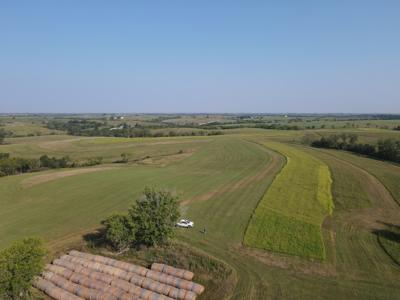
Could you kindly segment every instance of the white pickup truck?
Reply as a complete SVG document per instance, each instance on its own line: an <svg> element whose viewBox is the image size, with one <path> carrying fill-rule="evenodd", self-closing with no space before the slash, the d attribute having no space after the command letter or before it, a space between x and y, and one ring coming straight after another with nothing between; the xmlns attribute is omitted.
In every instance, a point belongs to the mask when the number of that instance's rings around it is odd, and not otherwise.
<svg viewBox="0 0 400 300"><path fill-rule="evenodd" d="M174 226L178 227L187 228L192 228L194 227L194 223L191 221L186 219L182 219Z"/></svg>

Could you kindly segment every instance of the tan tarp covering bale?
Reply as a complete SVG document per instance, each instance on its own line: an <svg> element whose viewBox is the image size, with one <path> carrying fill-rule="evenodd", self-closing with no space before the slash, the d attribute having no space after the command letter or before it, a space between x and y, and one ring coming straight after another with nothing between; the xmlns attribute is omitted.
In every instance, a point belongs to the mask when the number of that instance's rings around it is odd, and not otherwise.
<svg viewBox="0 0 400 300"><path fill-rule="evenodd" d="M123 270L110 266L104 265L102 266L92 261L79 257L75 257L68 255L62 256L62 260L66 260L73 263L82 265L88 268L90 268L96 271L100 269L105 273L110 275L115 276L124 280L129 281L134 285L140 275L133 273L127 272ZM163 295L168 296L169 291L175 287L166 287L163 283L149 279L151 278L142 277L141 286L142 288L147 289L153 292L157 293L161 293L164 291L168 291L168 293ZM135 281L131 281L132 277Z"/></svg>
<svg viewBox="0 0 400 300"><path fill-rule="evenodd" d="M182 269L171 267L173 266L164 265L166 264L153 263L151 267L151 270L161 272L177 277L179 277L186 280L192 280L194 276L194 273L190 271Z"/></svg>
<svg viewBox="0 0 400 300"><path fill-rule="evenodd" d="M92 280L88 277L77 273L74 273L69 280L66 277L67 282L78 284L89 289L96 290L102 292L99 294L109 294L113 296L113 299L141 299L133 294L130 294L119 288L110 286L106 284L96 280ZM47 265L46 270L53 271L56 276L58 275L62 276L63 272L62 267L54 268L53 269L54 265ZM95 296L91 295L93 296L84 299L91 299ZM46 275L44 271L44 277Z"/></svg>
<svg viewBox="0 0 400 300"><path fill-rule="evenodd" d="M138 296L144 299L172 300L173 299L163 295L156 294L158 293L134 285L127 281L121 279L115 278L110 282L111 286L108 285L109 279L107 273L102 275L107 275L105 276L101 276L102 274L93 270L92 270L89 276L86 276L80 273L74 273L70 278L71 281L75 282L88 287L101 290L105 290L111 292L110 289L113 288L118 289L118 293L122 291L130 294ZM61 266L55 266L59 268L51 267L54 265L48 265L45 269L54 270L56 274L61 273L66 273ZM64 260L55 260L54 263L59 263L60 261L65 265L62 261ZM91 276L98 278L98 280L93 280ZM74 267L72 262L69 266L74 269ZM101 281L105 278L104 282ZM86 270L81 272L87 272Z"/></svg>
<svg viewBox="0 0 400 300"><path fill-rule="evenodd" d="M120 268L129 272L137 273L138 275L145 274L146 277L150 277L158 276L156 280L162 283L175 286L175 287L192 291L199 295L203 293L204 287L201 285L188 280L177 277L163 272L159 272L154 270L152 271L142 267L127 263L120 262L114 259L109 258L98 255L94 255L73 250L69 252L70 256L78 257L82 259L91 261L95 262L100 261L108 265L118 265ZM175 270L181 270L180 268Z"/></svg>
<svg viewBox="0 0 400 300"><path fill-rule="evenodd" d="M125 270L126 271L135 273L142 276L146 276L146 274L149 270L149 269L139 266L109 258L103 256L90 254L81 252L74 250L73 250L69 252L69 255L82 258L93 261L98 262Z"/></svg>
<svg viewBox="0 0 400 300"><path fill-rule="evenodd" d="M118 300L122 297L118 297L106 291L102 291L102 293L99 293L99 290L92 289L72 282L58 275L48 271L42 273L43 278L51 282L57 286L67 291L85 299L96 300L106 300L104 299L113 300ZM129 298L133 299L132 297Z"/></svg>
<svg viewBox="0 0 400 300"><path fill-rule="evenodd" d="M38 277L34 279L33 285L34 287L44 292L44 293L57 300L84 300L84 299L66 291L65 290L58 287L49 281L39 277Z"/></svg>

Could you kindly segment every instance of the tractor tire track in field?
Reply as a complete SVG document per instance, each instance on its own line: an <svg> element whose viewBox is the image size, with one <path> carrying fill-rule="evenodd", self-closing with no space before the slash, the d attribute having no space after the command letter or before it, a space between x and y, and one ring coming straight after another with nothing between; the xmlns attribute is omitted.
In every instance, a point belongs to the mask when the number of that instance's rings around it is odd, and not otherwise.
<svg viewBox="0 0 400 300"><path fill-rule="evenodd" d="M99 166L101 167L83 168L72 170L62 171L36 175L25 179L21 181L21 186L24 188L30 188L37 185L67 177L79 175L96 172L100 171L116 169L121 168L117 166Z"/></svg>
<svg viewBox="0 0 400 300"><path fill-rule="evenodd" d="M256 174L242 179L232 184L224 185L207 193L200 195L181 201L180 204L185 206L193 202L202 201L206 201L223 194L229 191L232 191L247 187L253 183L261 181L266 175L272 172L279 167L281 159L277 154L271 151L267 151L271 156L271 160L266 167Z"/></svg>

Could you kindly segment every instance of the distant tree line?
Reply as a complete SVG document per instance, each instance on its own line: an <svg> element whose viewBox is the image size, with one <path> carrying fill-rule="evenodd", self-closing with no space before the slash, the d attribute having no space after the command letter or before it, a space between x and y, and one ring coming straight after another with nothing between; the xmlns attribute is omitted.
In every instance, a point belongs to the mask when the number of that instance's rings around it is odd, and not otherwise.
<svg viewBox="0 0 400 300"><path fill-rule="evenodd" d="M34 158L32 159L17 157L10 157L10 153L0 153L0 177L24 173L31 172L39 171L48 169L69 168L87 166L91 166L101 164L102 160L102 157L91 158L86 161L79 163L71 160L68 156L64 156L60 158L52 157L45 155L42 156L38 159Z"/></svg>
<svg viewBox="0 0 400 300"><path fill-rule="evenodd" d="M296 125L278 124L258 124L254 127L256 128L267 129L284 130L298 130L302 129L302 128Z"/></svg>
<svg viewBox="0 0 400 300"><path fill-rule="evenodd" d="M9 136L10 136L10 132L7 131L2 128L0 128L0 144L3 144L4 143L4 139Z"/></svg>
<svg viewBox="0 0 400 300"><path fill-rule="evenodd" d="M132 138L133 137L160 137L183 136L203 136L220 135L224 133L215 130L209 131L202 130L196 131L180 131L174 130L153 132L149 129L157 129L164 128L159 126L157 127L152 126L148 127L145 127L139 124L132 125L125 123L120 124L114 128L106 122L101 122L83 119L68 120L67 122L54 120L47 123L47 128L65 131L70 135L83 136L99 136L122 137Z"/></svg>
<svg viewBox="0 0 400 300"><path fill-rule="evenodd" d="M362 143L358 143L358 136L354 134L335 134L320 138L311 142L311 146L321 148L326 148L333 149L344 150L389 161L400 163L400 142L389 138L380 140L375 144Z"/></svg>

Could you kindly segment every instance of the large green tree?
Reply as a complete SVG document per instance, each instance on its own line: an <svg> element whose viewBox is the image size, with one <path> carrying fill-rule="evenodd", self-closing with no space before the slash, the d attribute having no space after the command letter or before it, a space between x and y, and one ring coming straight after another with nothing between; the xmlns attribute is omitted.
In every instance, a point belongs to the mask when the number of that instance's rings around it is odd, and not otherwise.
<svg viewBox="0 0 400 300"><path fill-rule="evenodd" d="M46 252L40 239L34 238L28 238L13 243L10 247L0 252L0 299L25 299L29 298L29 293L31 285L35 275L37 275L42 271L44 264L44 257Z"/></svg>
<svg viewBox="0 0 400 300"><path fill-rule="evenodd" d="M129 210L128 218L130 218L137 228L136 233L136 242L150 246L165 243L168 239L172 237L174 233L173 229L177 221L180 216L178 198L168 191L164 190L159 190L154 188L146 187L143 194Z"/></svg>

